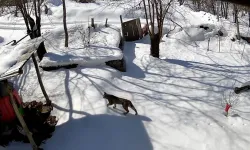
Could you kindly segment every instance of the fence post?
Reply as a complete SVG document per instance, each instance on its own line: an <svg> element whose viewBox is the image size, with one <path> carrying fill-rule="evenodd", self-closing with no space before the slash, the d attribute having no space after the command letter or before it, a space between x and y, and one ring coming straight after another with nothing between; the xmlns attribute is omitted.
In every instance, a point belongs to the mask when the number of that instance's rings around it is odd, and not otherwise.
<svg viewBox="0 0 250 150"><path fill-rule="evenodd" d="M108 18L106 18L105 27L108 27L107 21L108 23Z"/></svg>
<svg viewBox="0 0 250 150"><path fill-rule="evenodd" d="M94 19L95 18L91 18L91 27L95 28Z"/></svg>
<svg viewBox="0 0 250 150"><path fill-rule="evenodd" d="M125 40L125 37L123 31L123 24L122 15L120 15L121 27L123 39Z"/></svg>

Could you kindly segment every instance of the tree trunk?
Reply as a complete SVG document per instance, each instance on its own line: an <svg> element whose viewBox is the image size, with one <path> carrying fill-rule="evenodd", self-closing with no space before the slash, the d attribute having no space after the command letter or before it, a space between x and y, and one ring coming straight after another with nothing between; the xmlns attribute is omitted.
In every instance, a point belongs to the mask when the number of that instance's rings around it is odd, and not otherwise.
<svg viewBox="0 0 250 150"><path fill-rule="evenodd" d="M18 17L18 5L17 7L16 5L15 10L14 16L17 17Z"/></svg>
<svg viewBox="0 0 250 150"><path fill-rule="evenodd" d="M248 12L249 18L249 28L250 26L250 12Z"/></svg>
<svg viewBox="0 0 250 150"><path fill-rule="evenodd" d="M158 58L159 58L159 54L160 50L159 48L160 42L160 38L159 33L155 34L153 35L155 36L151 36L150 40L151 38L151 49L150 47L151 52L151 56Z"/></svg>
<svg viewBox="0 0 250 150"><path fill-rule="evenodd" d="M233 12L234 19L234 23L238 22L236 21L237 19L237 14L238 16L237 11L236 5L234 5Z"/></svg>
<svg viewBox="0 0 250 150"><path fill-rule="evenodd" d="M238 10L234 13L236 14L235 17L237 29L237 39L240 40L240 34L239 27L238 14Z"/></svg>
<svg viewBox="0 0 250 150"><path fill-rule="evenodd" d="M228 3L226 1L225 6L225 19L228 19Z"/></svg>
<svg viewBox="0 0 250 150"><path fill-rule="evenodd" d="M218 5L220 4L217 0L216 4L217 12L216 10L217 14L217 21L219 21L219 10L220 6Z"/></svg>
<svg viewBox="0 0 250 150"><path fill-rule="evenodd" d="M68 47L68 33L66 21L66 9L65 0L62 0L63 4L63 21L65 36L65 47Z"/></svg>
<svg viewBox="0 0 250 150"><path fill-rule="evenodd" d="M32 59L35 66L35 68L37 75L38 81L43 94L46 100L46 104L49 104L47 105L51 104L51 101L49 99L48 94L47 94L42 81L38 65L34 54L32 54Z"/></svg>
<svg viewBox="0 0 250 150"><path fill-rule="evenodd" d="M240 36L239 25L238 14L239 12L237 7L234 3L234 21L236 24L237 33L236 37L239 41L240 40Z"/></svg>

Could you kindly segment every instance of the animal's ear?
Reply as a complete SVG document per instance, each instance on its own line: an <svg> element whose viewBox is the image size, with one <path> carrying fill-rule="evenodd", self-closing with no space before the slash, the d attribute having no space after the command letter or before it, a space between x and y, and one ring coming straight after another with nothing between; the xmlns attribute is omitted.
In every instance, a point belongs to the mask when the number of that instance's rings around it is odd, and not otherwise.
<svg viewBox="0 0 250 150"><path fill-rule="evenodd" d="M104 95L106 95L106 92L104 92Z"/></svg>

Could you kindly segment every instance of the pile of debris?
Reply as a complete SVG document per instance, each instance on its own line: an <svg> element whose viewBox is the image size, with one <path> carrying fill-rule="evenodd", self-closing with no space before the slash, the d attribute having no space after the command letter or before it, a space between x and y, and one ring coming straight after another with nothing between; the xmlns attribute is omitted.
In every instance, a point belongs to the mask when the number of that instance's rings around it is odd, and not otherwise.
<svg viewBox="0 0 250 150"><path fill-rule="evenodd" d="M22 115L25 122L26 123L29 130L32 134L34 140L37 145L38 146L42 144L46 139L50 138L55 130L55 127L57 123L57 120L55 116L51 116L51 112L53 109L53 107L51 103L44 104L41 102L34 101L30 102L26 102L24 103L20 101L20 98L15 90L13 88L13 96L17 104L19 109L19 113ZM30 143L26 135L22 126L15 115L9 115L15 113L11 104L10 101L9 95L6 95L6 91L5 93L3 86L0 85L0 90L2 93L0 92L0 145L3 146L7 146L10 142L14 141L18 141L26 143Z"/></svg>

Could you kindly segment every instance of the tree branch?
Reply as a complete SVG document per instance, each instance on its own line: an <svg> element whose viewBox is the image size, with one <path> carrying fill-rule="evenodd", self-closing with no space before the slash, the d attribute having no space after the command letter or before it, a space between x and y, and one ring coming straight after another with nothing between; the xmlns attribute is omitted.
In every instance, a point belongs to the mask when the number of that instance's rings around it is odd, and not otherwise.
<svg viewBox="0 0 250 150"><path fill-rule="evenodd" d="M146 5L145 2L145 0L142 0L143 2L145 14L147 26L149 34L150 36L152 34L149 28L148 18Z"/></svg>

